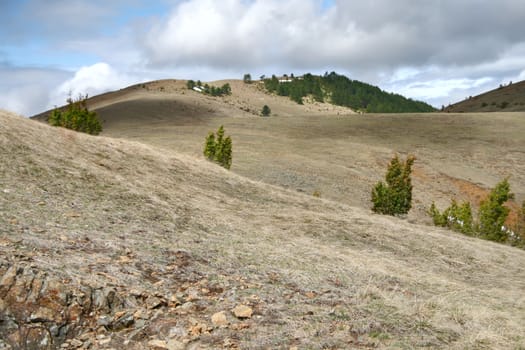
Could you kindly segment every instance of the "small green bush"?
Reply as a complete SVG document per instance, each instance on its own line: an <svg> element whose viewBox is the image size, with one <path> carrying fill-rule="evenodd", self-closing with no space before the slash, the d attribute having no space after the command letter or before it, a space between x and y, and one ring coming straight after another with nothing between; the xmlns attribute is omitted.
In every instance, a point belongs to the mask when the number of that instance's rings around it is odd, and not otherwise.
<svg viewBox="0 0 525 350"><path fill-rule="evenodd" d="M265 105L264 105L261 112L261 115L265 117L270 116L271 112L271 110L269 106Z"/></svg>
<svg viewBox="0 0 525 350"><path fill-rule="evenodd" d="M232 140L230 136L224 137L224 128L221 124L216 134L212 132L209 133L205 140L205 144L203 154L208 160L213 161L217 163L227 169L230 169L232 162Z"/></svg>
<svg viewBox="0 0 525 350"><path fill-rule="evenodd" d="M48 121L50 125L54 126L63 127L77 131L94 135L98 135L102 130L102 126L95 111L88 111L87 104L87 96L79 95L79 96L75 101L71 97L67 99L68 105L65 109L61 109L55 108L49 116Z"/></svg>
<svg viewBox="0 0 525 350"><path fill-rule="evenodd" d="M432 204L428 212L436 226L446 227L462 233L470 235L474 233L473 224L473 219L471 206L469 202L464 202L459 206L455 200L452 200L450 206L441 213L439 211L435 205L435 203Z"/></svg>
<svg viewBox="0 0 525 350"><path fill-rule="evenodd" d="M372 201L373 205L372 210L377 213L389 215L394 215L407 214L411 207L412 195L411 172L415 157L409 156L403 165L397 155L392 158L389 164L385 178L386 183L380 182L376 184L372 191Z"/></svg>

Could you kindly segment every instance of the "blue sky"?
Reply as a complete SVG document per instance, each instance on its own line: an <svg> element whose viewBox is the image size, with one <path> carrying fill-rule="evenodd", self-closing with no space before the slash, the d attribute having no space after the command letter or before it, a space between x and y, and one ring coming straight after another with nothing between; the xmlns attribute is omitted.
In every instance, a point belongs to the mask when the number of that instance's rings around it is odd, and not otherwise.
<svg viewBox="0 0 525 350"><path fill-rule="evenodd" d="M169 0L156 1L137 0L3 0L0 4L0 107L26 115L31 115L64 102L68 92L96 94L142 81L163 78L188 78L206 80L241 77L246 72L254 76L275 74L335 71L379 86L384 89L429 102L438 107L496 87L501 84L525 79L525 37L521 34L525 17L525 2L521 0L502 0L498 1L472 0L453 1L387 0L360 1L344 0Z"/></svg>

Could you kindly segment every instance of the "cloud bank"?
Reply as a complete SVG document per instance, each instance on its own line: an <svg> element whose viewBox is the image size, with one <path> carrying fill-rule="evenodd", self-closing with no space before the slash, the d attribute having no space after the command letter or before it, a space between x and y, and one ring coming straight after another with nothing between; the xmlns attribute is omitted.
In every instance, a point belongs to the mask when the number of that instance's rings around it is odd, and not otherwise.
<svg viewBox="0 0 525 350"><path fill-rule="evenodd" d="M379 86L384 89L427 101L436 106L457 101L508 82L525 78L525 37L521 34L525 19L525 2L521 0L501 0L497 2L485 0L439 1L398 0L350 1L292 0L166 0L153 4L147 0L113 1L109 4L100 0L28 0L19 8L12 3L0 5L0 19L9 24L0 36L7 46L0 50L0 61L26 69L28 55L21 54L11 46L16 41L37 50L41 62L57 62L38 67L38 62L29 62L36 68L61 79L48 94L47 106L69 91L94 94L113 89L148 78L197 78L203 80L223 78L239 78L248 71L251 75L313 72L319 74L333 70ZM44 83L39 90L34 83L7 87L14 102L18 95L31 92L35 102L24 110L40 109L49 87ZM22 11L26 17L24 22L20 21ZM70 61L60 63L68 56ZM57 16L66 20L56 21Z"/></svg>

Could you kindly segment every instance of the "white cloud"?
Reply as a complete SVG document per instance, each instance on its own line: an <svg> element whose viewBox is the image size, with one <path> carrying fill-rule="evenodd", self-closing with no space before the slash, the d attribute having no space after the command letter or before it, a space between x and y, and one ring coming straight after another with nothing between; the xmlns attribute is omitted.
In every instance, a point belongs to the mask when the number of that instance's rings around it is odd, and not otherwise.
<svg viewBox="0 0 525 350"><path fill-rule="evenodd" d="M153 4L145 0L114 0L110 4L101 0L29 0L20 5L26 18L17 20L10 6L0 16L7 24L5 33L0 33L0 38L17 44L34 40L39 34L36 56L39 62L72 70L66 79L62 73L60 81L45 79L29 81L19 76L14 79L5 79L11 86L6 90L0 82L0 104L8 95L23 102L9 102L18 110L35 111L37 104L44 108L63 103L69 92L94 94L123 87L129 84L155 78L189 78L205 80L242 77L243 72L255 75L311 72L317 74L334 70L350 77L377 85L384 89L427 101L438 106L493 88L502 83L524 79L525 40L521 34L525 16L525 2L521 0L468 0L458 1L376 0L372 1L322 0L167 0ZM164 13L149 10L170 4L172 10ZM9 52L0 59L13 62L15 55ZM24 96L34 96L35 102L26 103ZM20 50L18 56L33 57ZM66 19L57 22L57 17Z"/></svg>
<svg viewBox="0 0 525 350"><path fill-rule="evenodd" d="M133 77L123 73L119 72L106 63L101 62L90 66L82 67L76 72L72 78L65 81L58 86L53 92L51 98L51 103L58 105L64 104L68 96L77 97L79 94L93 96L105 92L118 89L140 81L140 77Z"/></svg>

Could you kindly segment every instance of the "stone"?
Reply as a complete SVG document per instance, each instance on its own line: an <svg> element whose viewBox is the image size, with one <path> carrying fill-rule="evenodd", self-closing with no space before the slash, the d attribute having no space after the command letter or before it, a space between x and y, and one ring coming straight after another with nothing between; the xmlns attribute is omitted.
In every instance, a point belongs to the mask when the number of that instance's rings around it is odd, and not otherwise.
<svg viewBox="0 0 525 350"><path fill-rule="evenodd" d="M83 344L83 342L77 339L73 339L70 341L70 345L77 348L82 346Z"/></svg>
<svg viewBox="0 0 525 350"><path fill-rule="evenodd" d="M186 345L183 343L179 341L174 339L170 339L167 343L168 350L182 350L186 349Z"/></svg>
<svg viewBox="0 0 525 350"><path fill-rule="evenodd" d="M107 315L101 315L97 320L97 325L101 326L105 326L106 327L110 325L112 321L111 317Z"/></svg>
<svg viewBox="0 0 525 350"><path fill-rule="evenodd" d="M148 342L148 347L149 345L150 349L158 350L162 350L164 349L169 350L168 345L166 341L156 339Z"/></svg>
<svg viewBox="0 0 525 350"><path fill-rule="evenodd" d="M114 331L118 331L129 327L134 324L135 320L133 314L131 313L127 313L121 317L117 319L113 322L112 328Z"/></svg>
<svg viewBox="0 0 525 350"><path fill-rule="evenodd" d="M249 307L245 305L239 304L241 305L236 306L232 311L235 316L236 317L241 319L244 318L251 318L253 313L253 310Z"/></svg>
<svg viewBox="0 0 525 350"><path fill-rule="evenodd" d="M45 307L39 307L35 312L30 315L30 321L33 322L56 322L57 320L56 318L57 314L55 311Z"/></svg>
<svg viewBox="0 0 525 350"><path fill-rule="evenodd" d="M227 314L223 311L219 312L218 312L212 315L211 320L213 324L214 325L218 327L225 326L229 325L228 324L228 321L226 315Z"/></svg>
<svg viewBox="0 0 525 350"><path fill-rule="evenodd" d="M149 309L154 309L159 307L165 305L165 302L162 300L154 296L151 296L146 299L146 307Z"/></svg>

